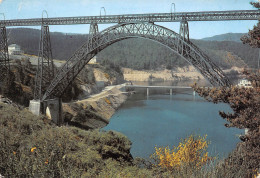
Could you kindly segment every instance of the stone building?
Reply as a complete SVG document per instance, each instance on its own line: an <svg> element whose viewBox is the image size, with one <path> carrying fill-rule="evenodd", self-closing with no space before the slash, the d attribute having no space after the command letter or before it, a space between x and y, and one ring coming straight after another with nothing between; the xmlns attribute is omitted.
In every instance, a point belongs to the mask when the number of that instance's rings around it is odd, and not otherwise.
<svg viewBox="0 0 260 178"><path fill-rule="evenodd" d="M23 52L20 47L20 46L16 44L12 44L8 46L8 51L9 55L21 55Z"/></svg>

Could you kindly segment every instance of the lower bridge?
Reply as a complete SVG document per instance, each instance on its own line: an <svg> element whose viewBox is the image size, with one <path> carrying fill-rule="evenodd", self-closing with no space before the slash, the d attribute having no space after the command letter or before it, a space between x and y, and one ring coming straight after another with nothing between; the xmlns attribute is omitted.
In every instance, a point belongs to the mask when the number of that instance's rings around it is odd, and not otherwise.
<svg viewBox="0 0 260 178"><path fill-rule="evenodd" d="M147 93L147 96L149 96L149 89L169 89L170 92L169 92L171 96L173 92L173 89L192 89L192 87L184 86L157 86L141 85L125 85L125 89L129 89L142 88L146 89ZM195 95L195 91L193 91L193 95Z"/></svg>

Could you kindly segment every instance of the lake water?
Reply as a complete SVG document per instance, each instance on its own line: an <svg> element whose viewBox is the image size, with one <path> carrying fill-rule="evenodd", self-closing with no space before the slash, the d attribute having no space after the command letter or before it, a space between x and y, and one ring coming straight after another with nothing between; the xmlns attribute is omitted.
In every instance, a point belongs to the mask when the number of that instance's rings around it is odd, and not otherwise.
<svg viewBox="0 0 260 178"><path fill-rule="evenodd" d="M173 145L177 146L181 139L193 134L202 135L208 134L207 138L211 143L208 150L211 156L219 155L219 157L227 156L236 146L239 141L238 135L244 133L244 130L233 128L227 128L223 125L227 122L218 115L219 111L232 111L228 105L223 103L219 104L215 104L208 102L201 97L192 95L192 90L175 90L173 95L165 94L157 94L160 93L167 93L167 91L162 92L156 91L151 91L149 97L146 96L145 90L140 90L126 101L112 117L109 124L103 130L114 130L122 133L128 137L132 142L131 154L135 157L139 157L148 158L155 151L154 146L168 146L173 147Z"/></svg>

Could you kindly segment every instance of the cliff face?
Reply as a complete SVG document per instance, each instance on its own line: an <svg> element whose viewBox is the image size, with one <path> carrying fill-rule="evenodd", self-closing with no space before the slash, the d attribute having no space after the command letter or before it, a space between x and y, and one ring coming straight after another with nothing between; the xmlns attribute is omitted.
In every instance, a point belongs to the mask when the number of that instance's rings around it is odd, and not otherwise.
<svg viewBox="0 0 260 178"><path fill-rule="evenodd" d="M124 82L124 78L122 73L117 72L107 67L103 67L102 65L98 64L89 64L78 74L79 85L82 91L82 93L76 98L79 99L83 99L90 96L91 95L98 93L102 90L107 86L121 84Z"/></svg>
<svg viewBox="0 0 260 178"><path fill-rule="evenodd" d="M82 91L74 101L66 103L63 103L63 107L65 122L68 122L70 124L81 127L85 129L94 128L98 128L106 126L109 122L109 120L114 113L117 109L127 98L126 93L120 90L124 86L120 85L115 86L116 84L120 84L124 82L123 74L112 69L102 66L98 64L90 64L85 67L80 73L77 78L79 86Z"/></svg>

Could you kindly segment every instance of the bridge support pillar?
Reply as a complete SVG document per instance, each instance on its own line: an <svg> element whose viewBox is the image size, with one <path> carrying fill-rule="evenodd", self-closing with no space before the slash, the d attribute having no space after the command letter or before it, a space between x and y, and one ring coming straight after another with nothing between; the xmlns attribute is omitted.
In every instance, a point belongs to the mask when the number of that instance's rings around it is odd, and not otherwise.
<svg viewBox="0 0 260 178"><path fill-rule="evenodd" d="M64 121L62 115L62 100L60 98L56 98L54 99L50 99L43 102L44 106L44 111L46 116L50 119L56 124L60 126L61 125L62 125Z"/></svg>
<svg viewBox="0 0 260 178"><path fill-rule="evenodd" d="M186 21L181 21L180 26L180 28L179 33L181 37L182 35L182 38L188 41L189 41L189 29L188 22Z"/></svg>
<svg viewBox="0 0 260 178"><path fill-rule="evenodd" d="M172 95L172 89L170 89L170 95Z"/></svg>
<svg viewBox="0 0 260 178"><path fill-rule="evenodd" d="M97 43L95 43L97 40L94 36L99 33L98 26L98 24L96 23L91 23L90 26L88 40L88 44L96 45L95 44ZM92 57L95 58L96 58L96 56Z"/></svg>
<svg viewBox="0 0 260 178"><path fill-rule="evenodd" d="M38 116L41 114L41 113L42 108L41 110L42 104L40 101L41 100L30 100L29 108L29 112L30 111L34 114Z"/></svg>
<svg viewBox="0 0 260 178"><path fill-rule="evenodd" d="M29 110L34 114L38 116L41 114L43 114L47 116L50 119L56 124L60 126L61 125L62 125L64 121L62 115L62 102L60 98L56 98L54 99L50 99L42 102L39 100L32 100L30 101Z"/></svg>
<svg viewBox="0 0 260 178"><path fill-rule="evenodd" d="M149 88L147 88L147 96L149 96Z"/></svg>
<svg viewBox="0 0 260 178"><path fill-rule="evenodd" d="M2 82L7 75L8 77L8 75L10 71L9 57L8 50L7 36L6 32L6 28L7 27L4 26L0 27L0 82Z"/></svg>
<svg viewBox="0 0 260 178"><path fill-rule="evenodd" d="M51 44L50 37L49 26L47 25L42 25L41 30L41 35L39 47L38 67L37 70L35 81L34 100L41 100L42 96L45 91L47 86L49 85L51 81L54 77L54 66L53 62Z"/></svg>

